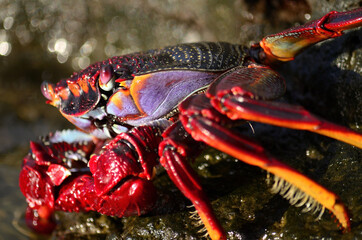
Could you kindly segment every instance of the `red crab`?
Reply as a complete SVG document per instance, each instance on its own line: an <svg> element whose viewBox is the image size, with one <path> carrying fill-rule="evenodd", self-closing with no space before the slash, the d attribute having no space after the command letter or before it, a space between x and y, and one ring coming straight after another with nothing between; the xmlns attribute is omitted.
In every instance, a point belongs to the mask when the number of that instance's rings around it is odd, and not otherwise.
<svg viewBox="0 0 362 240"><path fill-rule="evenodd" d="M255 121L290 128L315 132L362 148L362 135L358 133L315 116L299 106L273 101L283 95L286 86L282 77L269 66L276 62L292 60L304 48L323 40L340 36L344 30L362 26L362 8L344 12L330 12L320 19L264 38L260 43L248 48L239 45L220 42L216 43L207 42L184 44L115 57L92 65L57 84L42 83L42 92L50 104L58 108L62 114L80 130L68 130L56 132L30 144L31 150L24 160L20 176L20 187L28 203L26 218L28 225L40 232L50 232L55 226L51 216L54 211L95 211L108 215L119 217L144 214L153 208L157 195L152 182L155 167L160 164L164 167L172 181L193 204L211 239L225 239L226 235L216 218L197 178L188 161L196 156L205 145L218 149L246 163L257 166L274 175L274 189L295 205L304 206L309 210L320 211L320 216L326 207L336 218L342 229L348 231L350 227L350 220L345 206L336 195L302 174L277 160L266 152L262 146L246 137L235 133L231 128L249 121Z"/></svg>

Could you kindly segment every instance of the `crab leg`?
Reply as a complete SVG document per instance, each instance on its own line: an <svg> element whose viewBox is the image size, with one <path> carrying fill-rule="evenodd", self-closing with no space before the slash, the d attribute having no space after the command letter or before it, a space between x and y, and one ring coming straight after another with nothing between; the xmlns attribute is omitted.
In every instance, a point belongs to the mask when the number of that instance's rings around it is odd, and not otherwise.
<svg viewBox="0 0 362 240"><path fill-rule="evenodd" d="M199 215L211 239L226 239L224 231L214 214L211 206L206 196L203 191L196 174L186 161L186 157L195 155L194 151L198 149L195 145L200 145L200 143L194 141L189 134L186 133L180 122L177 122L163 133L164 141L160 144L159 153L160 157L160 162L167 172L170 178L186 197L191 200Z"/></svg>
<svg viewBox="0 0 362 240"><path fill-rule="evenodd" d="M185 101L179 106L183 113L180 119L186 129L192 136L196 140L201 141L242 161L251 165L257 166L275 175L276 187L272 187L275 192L279 192L293 204L300 206L307 205L317 206L312 210L316 211L320 210L322 215L324 207L330 210L337 218L343 229L349 230L350 226L349 218L345 207L334 193L329 191L314 181L288 166L269 156L261 146L250 140L243 138L224 127L228 122L221 123L224 121L222 116L211 107L207 102L204 96L196 96Z"/></svg>
<svg viewBox="0 0 362 240"><path fill-rule="evenodd" d="M207 93L208 97L212 98L211 103L217 110L226 115L231 119L241 119L269 124L284 127L302 130L306 130L330 137L358 147L362 149L362 135L347 128L329 122L312 114L300 106L296 106L285 103L266 101L273 98L273 93L277 96L280 92L281 78L274 71L269 68L258 65L249 65L249 67L240 67L230 72L219 77L212 85ZM229 90L225 90L225 86L230 86L232 82L234 87ZM239 81L238 85L235 86L235 81ZM245 82L250 84L246 86Z"/></svg>
<svg viewBox="0 0 362 240"><path fill-rule="evenodd" d="M265 62L272 62L276 60L281 61L288 61L293 60L298 53L307 47L321 41L331 38L337 37L342 35L344 30L358 27L362 25L362 8L358 8L347 12L338 12L334 11L327 14L318 20L312 21L300 26L291 28L279 33L266 36L259 44L264 51L266 58ZM252 47L256 48L259 46L258 44Z"/></svg>
<svg viewBox="0 0 362 240"><path fill-rule="evenodd" d="M344 142L362 148L362 135L347 128L334 124L316 116L315 116L300 106L298 106L282 103L278 103L251 99L246 97L239 96L230 98L224 101L223 106L228 109L224 112L232 119L243 119L251 121L255 121L282 127L284 127L301 130L306 130L330 137Z"/></svg>

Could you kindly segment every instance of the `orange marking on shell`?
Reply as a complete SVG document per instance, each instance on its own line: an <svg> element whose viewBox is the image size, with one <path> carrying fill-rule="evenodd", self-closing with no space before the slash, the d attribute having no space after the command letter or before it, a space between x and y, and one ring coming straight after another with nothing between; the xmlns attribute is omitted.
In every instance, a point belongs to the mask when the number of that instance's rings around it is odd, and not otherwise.
<svg viewBox="0 0 362 240"><path fill-rule="evenodd" d="M61 89L58 93L57 95L58 95L60 99L64 100L68 99L70 91L68 88L63 88L65 89Z"/></svg>
<svg viewBox="0 0 362 240"><path fill-rule="evenodd" d="M84 78L80 78L82 79L78 80L78 84L83 91L83 92L88 93L89 90L88 83L87 79Z"/></svg>
<svg viewBox="0 0 362 240"><path fill-rule="evenodd" d="M75 97L79 97L80 95L80 86L76 83L72 82L68 82L68 87L69 89Z"/></svg>
<svg viewBox="0 0 362 240"><path fill-rule="evenodd" d="M111 99L111 102L116 106L117 106L118 109L122 109L123 105L123 103L120 97L116 97L116 96L116 94L114 98L113 96ZM119 92L115 93L118 94L119 94Z"/></svg>
<svg viewBox="0 0 362 240"><path fill-rule="evenodd" d="M122 92L123 95L128 96L130 95L130 91L129 87L126 82L120 82L119 86L121 87L119 88L122 88L117 91Z"/></svg>
<svg viewBox="0 0 362 240"><path fill-rule="evenodd" d="M140 91L141 90L147 85L147 80L152 76L152 72L151 74L147 74L139 76L135 76L130 87L130 93L132 96L135 104L137 108L142 115L145 114L143 110L140 105L139 98L141 94Z"/></svg>

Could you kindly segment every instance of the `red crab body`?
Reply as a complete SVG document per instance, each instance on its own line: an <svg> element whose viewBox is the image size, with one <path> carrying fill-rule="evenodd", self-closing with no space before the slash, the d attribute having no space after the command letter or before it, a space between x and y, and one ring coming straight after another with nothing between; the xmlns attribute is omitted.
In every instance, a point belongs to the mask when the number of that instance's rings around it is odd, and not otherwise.
<svg viewBox="0 0 362 240"><path fill-rule="evenodd" d="M313 115L301 107L273 101L283 95L285 88L284 80L270 67L262 64L291 60L305 47L325 39L342 35L341 31L362 25L362 8L344 13L332 12L320 19L278 34L268 36L250 48L228 43L198 43L184 44L116 57L92 65L67 79L54 84L43 83L42 92L50 104L58 108L60 112L80 130L57 132L31 144L31 152L25 157L20 175L20 187L28 202L27 220L29 225L39 231L46 232L53 229L52 212L57 210L70 211L94 211L118 217L143 214L152 209L157 198L156 191L152 183L155 168L159 163L165 168L170 178L186 197L191 200L212 239L225 238L225 233L214 215L211 207L194 172L188 163L188 159L196 156L204 145L209 145L247 163L264 169L273 174L277 183L273 190L279 192L293 204L323 213L325 207L335 215L342 229L349 230L350 224L346 209L337 196L307 177L272 157L259 144L229 129L244 122L239 120L255 121L285 127L311 131L337 139L362 148L362 135L344 127L336 125Z"/></svg>

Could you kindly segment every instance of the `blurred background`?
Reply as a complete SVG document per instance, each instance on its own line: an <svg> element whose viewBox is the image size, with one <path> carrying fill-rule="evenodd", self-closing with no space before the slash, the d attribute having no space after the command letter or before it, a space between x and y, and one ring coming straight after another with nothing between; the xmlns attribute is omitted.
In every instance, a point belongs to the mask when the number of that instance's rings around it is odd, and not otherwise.
<svg viewBox="0 0 362 240"><path fill-rule="evenodd" d="M52 236L36 236L25 228L22 216L26 206L25 201L18 188L18 177L22 159L28 151L30 140L54 130L73 127L54 108L45 104L45 100L40 91L41 81L55 82L70 75L94 62L118 55L185 42L206 41L225 41L247 45L259 41L262 37L322 16L332 10L342 11L362 6L359 0L336 1L300 0L195 0L139 0L127 1L105 0L67 0L63 1L43 0L0 0L0 234L0 239L152 239L196 239L200 236L185 207L189 202L183 198L163 174L156 183L162 197L158 207L147 216L122 219L105 218L96 214L58 215L62 223ZM258 169L242 164L223 154L209 149L194 163L218 216L231 239L362 239L362 219L361 151L342 143L312 134L255 124L255 137L278 158L297 168L339 194L352 213L352 233L341 236L327 213L321 221L315 222L315 215L301 213L301 209L291 207L280 197L270 194L264 180L266 175ZM335 122L359 131L362 123L362 83L361 30L348 33L339 39L320 44L307 50L294 62L283 65L279 70L288 82L288 89L284 100L302 105L313 112ZM239 130L250 134L249 128Z"/></svg>

